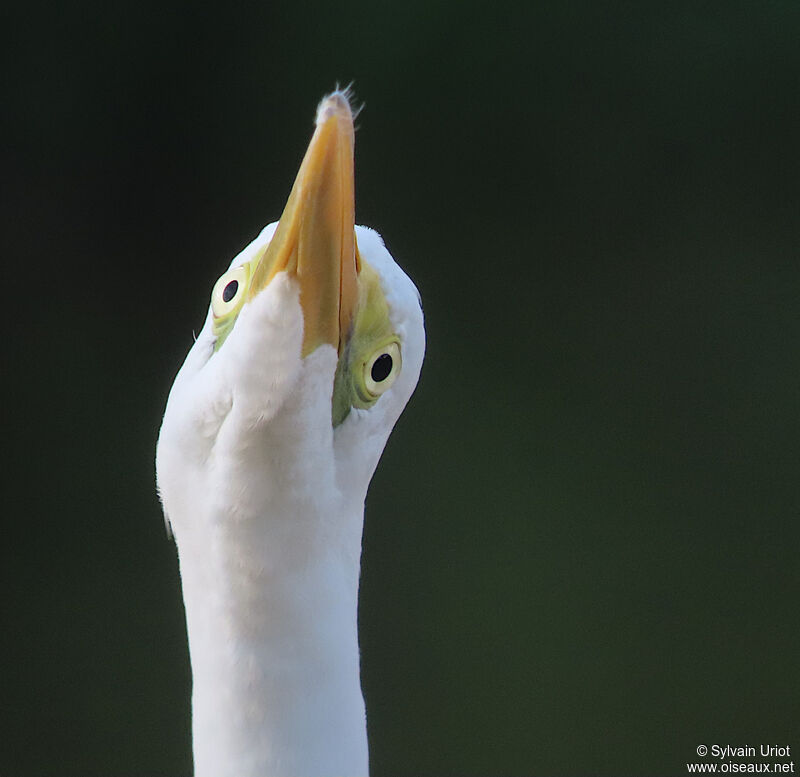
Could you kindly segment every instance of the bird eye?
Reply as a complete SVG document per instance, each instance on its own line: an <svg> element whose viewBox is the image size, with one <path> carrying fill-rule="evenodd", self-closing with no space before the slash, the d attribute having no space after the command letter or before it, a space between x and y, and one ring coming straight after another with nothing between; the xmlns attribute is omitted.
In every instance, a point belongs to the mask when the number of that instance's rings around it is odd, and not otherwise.
<svg viewBox="0 0 800 777"><path fill-rule="evenodd" d="M230 302L235 296L238 290L238 280L234 279L227 283L222 292L222 297L224 302Z"/></svg>
<svg viewBox="0 0 800 777"><path fill-rule="evenodd" d="M243 265L232 269L221 276L216 283L212 292L212 312L215 319L224 318L238 311L244 299L249 275L248 265Z"/></svg>
<svg viewBox="0 0 800 777"><path fill-rule="evenodd" d="M366 363L364 371L364 384L369 394L373 397L378 397L391 387L400 371L401 365L400 345L396 342L391 342L374 353Z"/></svg>

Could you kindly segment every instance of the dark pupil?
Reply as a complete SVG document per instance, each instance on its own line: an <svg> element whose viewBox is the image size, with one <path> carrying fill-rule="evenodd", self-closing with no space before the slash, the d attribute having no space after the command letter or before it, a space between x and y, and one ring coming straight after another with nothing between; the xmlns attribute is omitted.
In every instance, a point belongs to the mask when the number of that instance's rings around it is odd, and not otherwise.
<svg viewBox="0 0 800 777"><path fill-rule="evenodd" d="M371 368L371 374L372 380L376 383L381 382L387 378L391 372L393 364L392 358L389 354L385 353L376 359Z"/></svg>
<svg viewBox="0 0 800 777"><path fill-rule="evenodd" d="M222 294L222 298L226 303L231 301L235 296L238 290L239 285L237 280L231 280L225 287Z"/></svg>

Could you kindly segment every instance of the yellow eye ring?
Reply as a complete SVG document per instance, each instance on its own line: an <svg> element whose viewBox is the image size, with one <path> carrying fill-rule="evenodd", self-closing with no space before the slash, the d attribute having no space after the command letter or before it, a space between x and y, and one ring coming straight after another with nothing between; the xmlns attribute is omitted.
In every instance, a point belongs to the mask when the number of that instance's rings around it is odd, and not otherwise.
<svg viewBox="0 0 800 777"><path fill-rule="evenodd" d="M230 270L222 275L216 283L213 289L211 298L212 312L215 319L224 318L238 311L244 301L249 280L249 265L245 264Z"/></svg>
<svg viewBox="0 0 800 777"><path fill-rule="evenodd" d="M396 379L400 371L402 364L399 343L393 341L377 350L364 365L363 379L365 388L371 397L376 398L389 389Z"/></svg>

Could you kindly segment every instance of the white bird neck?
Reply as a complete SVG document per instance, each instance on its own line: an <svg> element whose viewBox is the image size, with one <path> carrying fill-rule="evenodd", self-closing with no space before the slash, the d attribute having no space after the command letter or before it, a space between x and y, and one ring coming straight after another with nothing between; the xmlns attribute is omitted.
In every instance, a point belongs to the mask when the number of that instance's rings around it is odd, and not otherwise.
<svg viewBox="0 0 800 777"><path fill-rule="evenodd" d="M205 515L203 522L211 531L202 542L202 553L192 552L198 545L191 541L179 546L193 678L193 718L195 773L198 777L285 775L367 774L366 715L360 686L357 617L360 535L364 507L347 516L346 524L358 528L357 548L332 547L324 541L309 543L306 527L333 518L311 512L297 513L298 506L261 517L258 526L287 527L278 547L254 526L247 526L238 515Z"/></svg>
<svg viewBox="0 0 800 777"><path fill-rule="evenodd" d="M363 511L367 488L390 431L405 401L375 406L370 412L356 409L333 433L330 398L338 356L334 348L323 345L295 365L284 353L299 351L302 326L299 306L277 279L262 293L287 297L285 307L261 305L270 316L281 316L281 336L297 342L252 345L245 335L226 343L227 360L208 361L209 342L199 339L172 388L156 454L160 494L178 546L193 675L193 743L196 777L267 777L271 775L367 775L368 761L365 708L360 686L357 617ZM407 381L409 395L419 373L422 348L418 342L419 357L395 386ZM267 323L244 331L250 335L273 331ZM237 341L248 357L241 357L235 349Z"/></svg>

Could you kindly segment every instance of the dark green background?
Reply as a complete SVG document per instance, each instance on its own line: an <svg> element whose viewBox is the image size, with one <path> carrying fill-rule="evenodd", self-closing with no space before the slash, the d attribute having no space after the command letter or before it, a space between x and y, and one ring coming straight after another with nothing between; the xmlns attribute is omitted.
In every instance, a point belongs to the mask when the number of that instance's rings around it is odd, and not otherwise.
<svg viewBox="0 0 800 777"><path fill-rule="evenodd" d="M153 452L167 391L206 309L211 285L235 253L280 212L310 134L316 101L336 83L353 80L363 109L357 143L357 221L376 227L422 291L430 344L420 386L388 446L368 497L360 620L374 775L681 775L699 743L800 745L799 402L800 4L793 2L602 3L308 2L201 5L86 1L2 10L2 194L4 421L0 668L0 775L185 775L190 772L189 671L174 544L167 540L154 488Z"/></svg>

